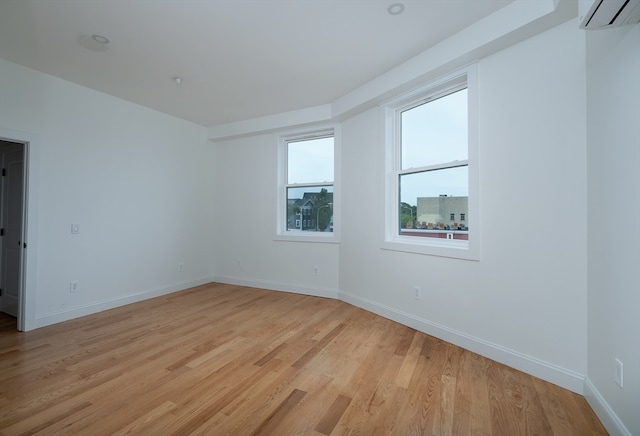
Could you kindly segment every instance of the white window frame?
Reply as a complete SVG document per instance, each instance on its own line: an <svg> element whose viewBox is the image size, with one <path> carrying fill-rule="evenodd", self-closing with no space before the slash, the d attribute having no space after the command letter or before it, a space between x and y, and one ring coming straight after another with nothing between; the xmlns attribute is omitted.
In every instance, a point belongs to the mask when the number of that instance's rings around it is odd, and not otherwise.
<svg viewBox="0 0 640 436"><path fill-rule="evenodd" d="M473 64L452 74L443 77L399 96L382 105L382 113L384 129L383 143L385 184L383 192L384 211L382 249L470 260L479 260L480 249L479 170L478 105L477 66ZM399 231L399 176L404 173L401 165L400 116L402 111L465 87L467 88L468 110L468 208L465 224L469 229L469 241L402 235Z"/></svg>
<svg viewBox="0 0 640 436"><path fill-rule="evenodd" d="M278 171L276 208L277 206L274 240L283 241L329 243L339 243L340 237L340 126L335 124L306 129L281 132L277 135L277 165ZM333 232L296 231L287 229L287 188L295 185L287 184L288 165L287 152L287 143L292 141L307 140L331 136L334 136L334 179L325 183L333 185ZM325 181L318 181L318 183L300 184L295 186L319 186Z"/></svg>

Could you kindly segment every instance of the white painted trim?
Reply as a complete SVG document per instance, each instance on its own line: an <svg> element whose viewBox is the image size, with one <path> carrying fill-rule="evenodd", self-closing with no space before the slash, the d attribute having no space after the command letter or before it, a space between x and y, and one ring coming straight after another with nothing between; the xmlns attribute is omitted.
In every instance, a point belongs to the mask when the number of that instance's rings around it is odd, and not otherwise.
<svg viewBox="0 0 640 436"><path fill-rule="evenodd" d="M584 376L575 372L536 358L481 339L467 334L404 312L392 307L342 291L339 298L343 301L433 336L511 367L547 381L582 395L584 384Z"/></svg>
<svg viewBox="0 0 640 436"><path fill-rule="evenodd" d="M24 208L27 214L24 218L25 226L23 230L24 240L27 244L23 259L23 281L19 304L18 331L28 331L35 328L36 309L37 275L38 232L39 174L40 140L37 134L9 129L0 127L0 138L26 143L25 148L25 159L24 166L27 183L26 188L26 204Z"/></svg>
<svg viewBox="0 0 640 436"><path fill-rule="evenodd" d="M85 316L134 303L153 298L169 294L205 284L210 283L215 280L211 277L204 277L202 278L178 283L162 288L140 292L135 294L124 296L82 306L37 317L34 322L32 328L39 328Z"/></svg>
<svg viewBox="0 0 640 436"><path fill-rule="evenodd" d="M382 223L380 247L384 249L476 261L480 260L480 236L481 232L480 217L480 186L479 167L480 161L478 123L479 116L478 105L478 82L477 63L472 63L454 72L438 78L397 96L381 105L381 114L383 130L381 144L384 158L380 165L384 175L384 188L381 193L384 206L384 213ZM398 206L399 202L399 188L398 175L405 173L400 167L401 146L399 126L400 112L410 107L414 107L429 100L464 88L467 88L468 120L468 218L466 222L470 229L468 241L450 240L435 238L423 238L398 234L399 224ZM415 167L408 172L417 171Z"/></svg>
<svg viewBox="0 0 640 436"><path fill-rule="evenodd" d="M584 396L587 401L594 411L596 415L600 420L607 431L612 436L633 436L597 389L587 376L584 385Z"/></svg>
<svg viewBox="0 0 640 436"><path fill-rule="evenodd" d="M319 287L311 287L307 285L297 285L274 282L270 282L250 280L243 279L238 277L222 276L214 276L214 281L220 283L251 287L256 288L293 293L312 296L335 299L339 299L339 291L335 289Z"/></svg>
<svg viewBox="0 0 640 436"><path fill-rule="evenodd" d="M330 105L322 105L268 116L211 127L208 130L208 138L213 141L224 140L263 133L268 133L280 129L290 128L292 126L300 126L311 125L323 122L330 122L332 119Z"/></svg>
<svg viewBox="0 0 640 436"><path fill-rule="evenodd" d="M310 127L305 129L287 130L278 132L275 140L277 149L275 154L277 158L276 166L278 170L276 192L276 213L273 240L278 241L323 243L340 243L340 234L341 224L340 219L341 199L341 124L329 124ZM287 206L285 191L287 184L287 169L288 161L286 149L287 141L294 139L310 138L332 135L334 142L334 170L333 181L329 181L309 184L318 186L324 183L331 184L333 191L333 232L298 232L286 230L287 222L286 210Z"/></svg>

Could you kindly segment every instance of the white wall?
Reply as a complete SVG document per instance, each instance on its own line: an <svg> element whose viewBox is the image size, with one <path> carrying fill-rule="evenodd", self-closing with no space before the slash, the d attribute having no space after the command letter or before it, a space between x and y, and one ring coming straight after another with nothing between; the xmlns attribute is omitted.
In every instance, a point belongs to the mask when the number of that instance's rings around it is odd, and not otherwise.
<svg viewBox="0 0 640 436"><path fill-rule="evenodd" d="M275 208L277 175L276 136L267 134L217 143L216 190L216 204L225 206L217 208L215 220L215 253L216 279L222 281L324 296L337 297L338 283L339 249L338 244L275 241ZM317 265L319 274L314 274Z"/></svg>
<svg viewBox="0 0 640 436"><path fill-rule="evenodd" d="M589 251L588 264L588 321L588 379L586 396L603 420L612 434L627 434L640 435L640 319L640 56L640 24L639 25L587 32L587 94L588 188ZM624 388L614 384L615 358L624 363Z"/></svg>
<svg viewBox="0 0 640 436"><path fill-rule="evenodd" d="M481 261L477 262L381 250L383 205L382 118L379 108L370 109L342 122L342 239L340 245L272 241L276 175L275 136L261 135L217 143L217 203L226 205L216 216L216 278L223 281L299 291L324 289L328 295L338 289L343 299L464 346L581 393L587 357L586 232L586 185L584 44L575 22L569 22L479 61L479 71L482 229ZM413 286L422 286L422 301L413 300ZM313 276L313 265L319 265L321 275Z"/></svg>
<svg viewBox="0 0 640 436"><path fill-rule="evenodd" d="M0 64L0 133L13 139L32 139L31 198L39 199L29 209L30 231L28 253L37 252L37 260L28 271L34 319L29 320L30 327L37 327L205 281L211 277L212 269L213 168L215 148L207 140L204 128L2 60ZM71 295L69 288L70 280L78 280L79 292ZM80 224L80 234L72 235L70 231L71 222ZM184 271L177 271L180 261L184 264Z"/></svg>
<svg viewBox="0 0 640 436"><path fill-rule="evenodd" d="M417 327L517 367L549 378L550 366L564 374L556 382L578 391L582 390L580 375L586 373L586 183L584 50L574 22L570 22L479 61L480 169L481 229L471 229L481 235L481 257L477 262L380 250L383 180L381 118L379 110L370 110L343 123L343 236L340 253L340 288L352 302L368 302L370 308L413 323ZM366 226L359 220L349 220L348 216L361 216L363 206L368 209ZM422 288L422 301L414 300L414 285Z"/></svg>
<svg viewBox="0 0 640 436"><path fill-rule="evenodd" d="M33 139L30 198L30 264L34 301L34 327L199 283L214 277L222 281L340 298L451 341L580 393L583 379L588 373L586 396L611 433L639 434L640 326L640 236L637 224L640 208L640 82L639 26L588 33L578 30L575 19L480 60L479 67L481 229L482 247L480 261L467 261L382 250L382 118L377 108L366 110L342 122L342 240L340 245L274 241L276 162L276 139L268 133L210 144L205 139L207 129L0 60L0 136ZM630 222L616 240L603 227L620 203L628 206L619 214ZM625 387L620 389L612 382L615 357L625 363ZM69 280L79 280L80 293L69 294ZM421 285L424 299L415 302L412 289ZM70 235L70 223L79 222L81 234ZM179 261L185 264L184 272L176 271Z"/></svg>

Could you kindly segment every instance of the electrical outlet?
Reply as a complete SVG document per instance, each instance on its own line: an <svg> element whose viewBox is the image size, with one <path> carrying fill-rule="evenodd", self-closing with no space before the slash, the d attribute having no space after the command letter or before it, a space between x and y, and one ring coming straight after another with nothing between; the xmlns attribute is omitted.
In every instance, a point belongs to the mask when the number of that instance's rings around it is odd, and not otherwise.
<svg viewBox="0 0 640 436"><path fill-rule="evenodd" d="M421 300L421 289L419 286L415 286L414 289L414 298L417 300Z"/></svg>
<svg viewBox="0 0 640 436"><path fill-rule="evenodd" d="M236 264L237 269L240 269L241 267L241 260L239 259L237 259Z"/></svg>
<svg viewBox="0 0 640 436"><path fill-rule="evenodd" d="M181 263L178 263L178 271L181 272L184 270L184 265L181 261Z"/></svg>
<svg viewBox="0 0 640 436"><path fill-rule="evenodd" d="M615 365L616 363L615 370L615 381L617 385L621 388L623 387L623 364L619 359L615 359Z"/></svg>
<svg viewBox="0 0 640 436"><path fill-rule="evenodd" d="M75 281L71 281L70 284L70 291L71 293L75 293L78 292L78 282L77 280Z"/></svg>
<svg viewBox="0 0 640 436"><path fill-rule="evenodd" d="M318 266L314 266L314 275L318 275L319 274L319 270Z"/></svg>

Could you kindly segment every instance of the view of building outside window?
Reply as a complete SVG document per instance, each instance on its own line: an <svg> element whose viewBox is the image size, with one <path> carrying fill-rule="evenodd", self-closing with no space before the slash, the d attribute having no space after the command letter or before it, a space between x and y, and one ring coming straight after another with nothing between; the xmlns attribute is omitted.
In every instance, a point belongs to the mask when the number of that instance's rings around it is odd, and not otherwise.
<svg viewBox="0 0 640 436"><path fill-rule="evenodd" d="M399 213L399 233L404 235L468 240L468 229L466 219L468 212L468 153L467 90L462 89L431 101L420 103L401 112L401 126L400 133L401 167L398 173L398 180L400 196Z"/></svg>
<svg viewBox="0 0 640 436"><path fill-rule="evenodd" d="M334 139L332 135L309 139L296 139L287 142L287 183L286 187L287 211L286 227L288 231L325 232L333 232L333 190L334 168Z"/></svg>

